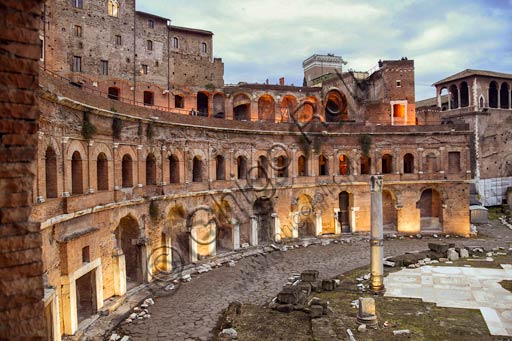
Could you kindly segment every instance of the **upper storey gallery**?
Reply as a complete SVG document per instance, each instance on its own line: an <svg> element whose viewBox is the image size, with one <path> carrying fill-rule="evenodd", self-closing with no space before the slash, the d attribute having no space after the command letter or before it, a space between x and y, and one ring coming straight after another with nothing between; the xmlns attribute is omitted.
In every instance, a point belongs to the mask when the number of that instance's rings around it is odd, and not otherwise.
<svg viewBox="0 0 512 341"><path fill-rule="evenodd" d="M235 85L224 86L224 65L221 59L213 57L213 32L172 25L169 19L135 10L135 0L47 0L40 36L42 45L41 64L46 73L56 76L82 90L111 99L106 109L116 108L116 100L164 111L233 120L283 122L298 121L306 122L316 117L325 122L342 122L371 125L416 125L414 86L414 62L405 58L401 60L380 61L376 67L366 72L342 72L342 57L314 55L304 61L304 73L307 85L302 87L279 85L239 83ZM329 68L323 68L326 59L335 60Z"/></svg>

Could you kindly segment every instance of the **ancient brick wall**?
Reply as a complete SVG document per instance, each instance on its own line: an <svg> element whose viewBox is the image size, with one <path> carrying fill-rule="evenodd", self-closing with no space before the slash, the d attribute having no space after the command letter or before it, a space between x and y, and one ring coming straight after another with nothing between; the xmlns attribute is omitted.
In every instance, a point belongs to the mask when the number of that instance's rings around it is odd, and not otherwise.
<svg viewBox="0 0 512 341"><path fill-rule="evenodd" d="M136 69L142 70L141 64L148 66L148 73L139 72L137 79L138 82L151 83L155 84L164 89L168 89L169 85L169 47L168 43L169 35L169 30L167 24L167 19L140 12L136 12L135 18L136 36L135 42L136 46L135 50L136 56ZM154 27L150 27L150 19Z"/></svg>
<svg viewBox="0 0 512 341"><path fill-rule="evenodd" d="M39 114L35 93L38 86L38 63L40 56L39 31L41 11L41 1L31 0L24 1L6 0L0 3L0 79L0 90L3 94L0 100L0 135L1 139L0 152L0 248L2 252L0 258L0 339L29 338L44 338L46 333L43 315L43 278L41 246L41 237L38 223L28 221L31 211L33 186L35 182L38 120Z"/></svg>
<svg viewBox="0 0 512 341"><path fill-rule="evenodd" d="M225 84L223 78L224 72L224 64L220 58L213 58L213 44L212 33L196 30L189 30L174 26L171 26L171 82L177 86L195 85L200 86L212 85L216 87L221 87ZM179 39L177 48L174 43L175 38ZM205 44L206 51L202 51L202 44Z"/></svg>
<svg viewBox="0 0 512 341"><path fill-rule="evenodd" d="M134 24L135 0L122 1L118 17L109 16L107 10L107 1L93 0L83 1L83 8L74 8L71 1L65 0L50 0L46 5L46 65L49 69L67 74L72 73L73 56L81 57L82 72L74 75L77 80L87 80L92 76L94 81L116 78L120 78L133 81L134 65ZM108 61L108 75L101 75L101 60ZM76 26L81 26L81 36L76 34ZM119 45L116 36L121 36ZM85 83L92 86L91 81Z"/></svg>

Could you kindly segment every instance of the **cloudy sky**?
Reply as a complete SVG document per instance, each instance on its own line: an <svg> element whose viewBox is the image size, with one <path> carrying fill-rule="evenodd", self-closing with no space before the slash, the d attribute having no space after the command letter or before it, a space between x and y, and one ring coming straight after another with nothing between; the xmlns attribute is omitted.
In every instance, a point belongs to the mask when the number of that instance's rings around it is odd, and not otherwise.
<svg viewBox="0 0 512 341"><path fill-rule="evenodd" d="M315 53L323 54L332 53L342 56L348 63L345 67L364 72L376 65L379 59L400 59L403 55L415 60L416 90L417 100L435 96L435 91L430 85L436 81L467 68L491 70L512 73L512 0L372 0L292 0L286 1L268 0L137 0L137 9L170 18L175 25L206 29L214 32L214 56L223 58L225 65L225 83L250 82L263 82L268 78L271 83L277 83L279 77L284 76L287 84L303 85L302 60Z"/></svg>

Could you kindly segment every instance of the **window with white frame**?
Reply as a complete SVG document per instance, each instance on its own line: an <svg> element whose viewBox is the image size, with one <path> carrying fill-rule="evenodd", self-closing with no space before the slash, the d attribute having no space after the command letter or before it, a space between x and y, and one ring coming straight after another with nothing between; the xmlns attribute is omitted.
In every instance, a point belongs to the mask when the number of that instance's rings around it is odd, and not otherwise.
<svg viewBox="0 0 512 341"><path fill-rule="evenodd" d="M119 1L117 0L109 0L108 3L108 15L112 17L119 17Z"/></svg>

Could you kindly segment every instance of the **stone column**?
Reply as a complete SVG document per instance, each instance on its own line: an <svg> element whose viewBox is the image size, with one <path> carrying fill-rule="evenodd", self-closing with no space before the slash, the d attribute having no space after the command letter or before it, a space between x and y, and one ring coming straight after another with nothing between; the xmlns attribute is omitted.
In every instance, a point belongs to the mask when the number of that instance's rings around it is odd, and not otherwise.
<svg viewBox="0 0 512 341"><path fill-rule="evenodd" d="M300 216L300 212L293 212L291 213L292 217L292 238L298 238L298 227Z"/></svg>
<svg viewBox="0 0 512 341"><path fill-rule="evenodd" d="M255 215L251 216L250 217L250 244L251 246L255 246L258 245L258 221L257 216L253 216Z"/></svg>
<svg viewBox="0 0 512 341"><path fill-rule="evenodd" d="M64 197L68 197L70 196L71 188L71 174L68 174L67 165L67 144L69 140L69 137L62 137L62 150L61 154L62 160L62 175L63 185L62 196ZM70 171L72 169L69 169L69 173ZM68 162L71 162L71 158L70 161Z"/></svg>
<svg viewBox="0 0 512 341"><path fill-rule="evenodd" d="M338 219L338 216L340 212L340 209L338 208L334 208L334 234L337 235L341 234L341 227L340 223Z"/></svg>
<svg viewBox="0 0 512 341"><path fill-rule="evenodd" d="M189 250L190 248L190 260L193 264L193 262L197 262L198 258L198 250L197 235L197 231L192 227L190 231L189 241L190 245Z"/></svg>
<svg viewBox="0 0 512 341"><path fill-rule="evenodd" d="M114 280L114 295L119 296L123 296L126 292L126 273L125 256L120 248L115 248L113 251L113 258Z"/></svg>
<svg viewBox="0 0 512 341"><path fill-rule="evenodd" d="M319 210L318 209L315 213L315 236L319 236L322 235L322 220L321 211Z"/></svg>
<svg viewBox="0 0 512 341"><path fill-rule="evenodd" d="M137 145L136 150L137 150L137 154L136 167L137 173L136 175L137 183L136 187L143 187L143 185L141 179L142 174L146 175L145 174L145 163L142 158L143 154L142 150L143 146L144 145Z"/></svg>
<svg viewBox="0 0 512 341"><path fill-rule="evenodd" d="M240 247L240 226L239 222L235 219L232 220L233 230L232 236L233 242L233 250L238 250Z"/></svg>
<svg viewBox="0 0 512 341"><path fill-rule="evenodd" d="M96 191L93 187L91 178L92 176L91 172L92 164L92 155L94 142L95 141L91 140L88 142L87 149L87 186L84 188L88 188L86 193L93 193ZM96 177L96 184L98 183L98 179ZM96 166L97 168L97 163ZM97 170L96 173L97 175Z"/></svg>
<svg viewBox="0 0 512 341"><path fill-rule="evenodd" d="M278 213L272 213L272 216L274 224L273 223L274 231L274 239L276 242L280 242L281 240L281 231L280 220L277 214Z"/></svg>
<svg viewBox="0 0 512 341"><path fill-rule="evenodd" d="M383 176L372 176L370 180L371 200L371 237L370 241L371 249L371 279L370 290L377 294L382 294L385 290L383 282L383 217L382 198Z"/></svg>
<svg viewBox="0 0 512 341"><path fill-rule="evenodd" d="M418 153L417 158L417 167L416 165L412 165L414 166L414 173L418 173L419 175L423 174L423 154L424 148L420 147L418 148L417 149Z"/></svg>
<svg viewBox="0 0 512 341"><path fill-rule="evenodd" d="M210 224L210 230L209 237L208 242L209 240L208 249L208 255L211 257L216 255L216 224L213 220Z"/></svg>

